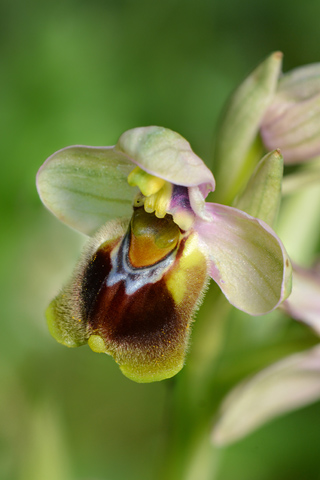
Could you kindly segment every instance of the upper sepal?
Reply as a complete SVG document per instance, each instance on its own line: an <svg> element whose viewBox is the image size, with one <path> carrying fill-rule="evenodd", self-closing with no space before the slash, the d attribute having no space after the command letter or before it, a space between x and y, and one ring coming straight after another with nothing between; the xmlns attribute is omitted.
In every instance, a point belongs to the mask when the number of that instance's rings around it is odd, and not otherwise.
<svg viewBox="0 0 320 480"><path fill-rule="evenodd" d="M215 182L212 173L203 162L192 150L189 143L179 134L167 128L154 126L135 128L127 131L121 135L115 148L119 152L126 155L132 161L144 170L150 174L163 179L173 184L187 187L196 186L200 186L204 197L215 188Z"/></svg>

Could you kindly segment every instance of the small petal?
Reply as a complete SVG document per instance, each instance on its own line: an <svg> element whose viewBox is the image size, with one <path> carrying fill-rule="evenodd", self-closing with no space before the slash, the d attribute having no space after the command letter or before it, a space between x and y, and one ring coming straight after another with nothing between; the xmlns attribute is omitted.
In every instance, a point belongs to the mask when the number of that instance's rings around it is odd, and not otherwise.
<svg viewBox="0 0 320 480"><path fill-rule="evenodd" d="M211 215L211 222L196 221L194 227L207 247L209 252L211 263L210 275L217 283L232 305L252 315L259 315L267 313L275 308L291 293L291 265L286 252L281 242L272 229L264 222L234 208L215 204L206 204L207 213Z"/></svg>
<svg viewBox="0 0 320 480"><path fill-rule="evenodd" d="M138 190L129 186L126 179L134 166L126 157L119 152L115 152L112 147L97 147L73 146L62 149L50 156L40 169L37 175L37 186L40 197L45 206L64 223L73 228L88 235L92 234L108 220L120 217L131 215L133 199Z"/></svg>
<svg viewBox="0 0 320 480"><path fill-rule="evenodd" d="M312 349L289 357L276 363L235 387L223 402L218 418L213 431L212 440L217 445L226 445L237 441L273 418L313 402L320 398L320 348L318 346Z"/></svg>
<svg viewBox="0 0 320 480"><path fill-rule="evenodd" d="M121 135L116 146L116 151L120 152L148 173L161 178L173 184L184 186L201 186L206 195L210 191L214 190L215 186L213 175L203 162L192 150L189 143L181 136L177 133L171 130L161 127L151 126L137 128L127 131Z"/></svg>
<svg viewBox="0 0 320 480"><path fill-rule="evenodd" d="M303 322L312 327L315 332L320 336L320 270L303 268L293 264L293 279L292 292L288 299L282 304L283 309L292 317Z"/></svg>
<svg viewBox="0 0 320 480"><path fill-rule="evenodd" d="M217 137L215 156L215 175L218 187L218 201L222 203L230 203L247 180L255 161L255 155L251 158L248 154L260 127L262 119L273 98L281 68L282 56L281 52L276 52L271 55L254 70L236 90L231 98L224 115Z"/></svg>
<svg viewBox="0 0 320 480"><path fill-rule="evenodd" d="M281 200L281 189L283 173L283 157L278 149L269 153L260 161L250 179L244 191L236 200L234 206L247 213L266 222L268 225L273 226L277 217Z"/></svg>

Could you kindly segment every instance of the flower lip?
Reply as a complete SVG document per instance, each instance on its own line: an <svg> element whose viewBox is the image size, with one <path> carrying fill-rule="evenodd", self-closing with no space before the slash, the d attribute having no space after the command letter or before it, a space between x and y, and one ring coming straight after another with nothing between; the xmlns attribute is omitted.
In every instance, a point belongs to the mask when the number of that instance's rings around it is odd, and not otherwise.
<svg viewBox="0 0 320 480"><path fill-rule="evenodd" d="M188 187L199 186L204 197L211 191L215 190L215 181L212 173L200 158L192 150L189 142L177 133L163 127L152 126L148 127L140 127L129 130L123 133L120 137L114 149L129 159L135 164L148 173L174 184Z"/></svg>

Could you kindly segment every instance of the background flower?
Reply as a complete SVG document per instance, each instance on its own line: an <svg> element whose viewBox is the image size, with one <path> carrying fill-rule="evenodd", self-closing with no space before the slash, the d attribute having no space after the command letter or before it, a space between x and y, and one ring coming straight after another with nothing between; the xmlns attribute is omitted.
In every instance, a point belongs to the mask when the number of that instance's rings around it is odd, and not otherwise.
<svg viewBox="0 0 320 480"><path fill-rule="evenodd" d="M275 94L263 117L260 131L264 145L269 150L276 148L281 148L286 164L290 164L304 162L313 158L320 154L320 62L295 69L280 76Z"/></svg>

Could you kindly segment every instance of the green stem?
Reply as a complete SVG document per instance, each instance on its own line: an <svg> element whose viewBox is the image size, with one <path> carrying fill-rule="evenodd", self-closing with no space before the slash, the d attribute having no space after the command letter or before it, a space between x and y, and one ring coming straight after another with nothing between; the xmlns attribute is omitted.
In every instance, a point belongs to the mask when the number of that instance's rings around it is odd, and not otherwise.
<svg viewBox="0 0 320 480"><path fill-rule="evenodd" d="M210 441L210 431L212 423L212 419L218 405L218 400L212 393L212 384L215 373L217 361L224 342L224 335L226 320L230 307L218 289L214 288L205 307L201 320L194 333L194 341L187 363L182 372L168 383L168 400L170 404L170 413L168 417L168 423L169 429L165 457L159 478L169 480L214 480L217 470L218 453ZM211 312L215 312L213 319Z"/></svg>
<svg viewBox="0 0 320 480"><path fill-rule="evenodd" d="M219 469L220 451L211 444L210 439L210 432L206 429L200 433L191 446L193 447L187 460L186 469L185 480L214 480Z"/></svg>

